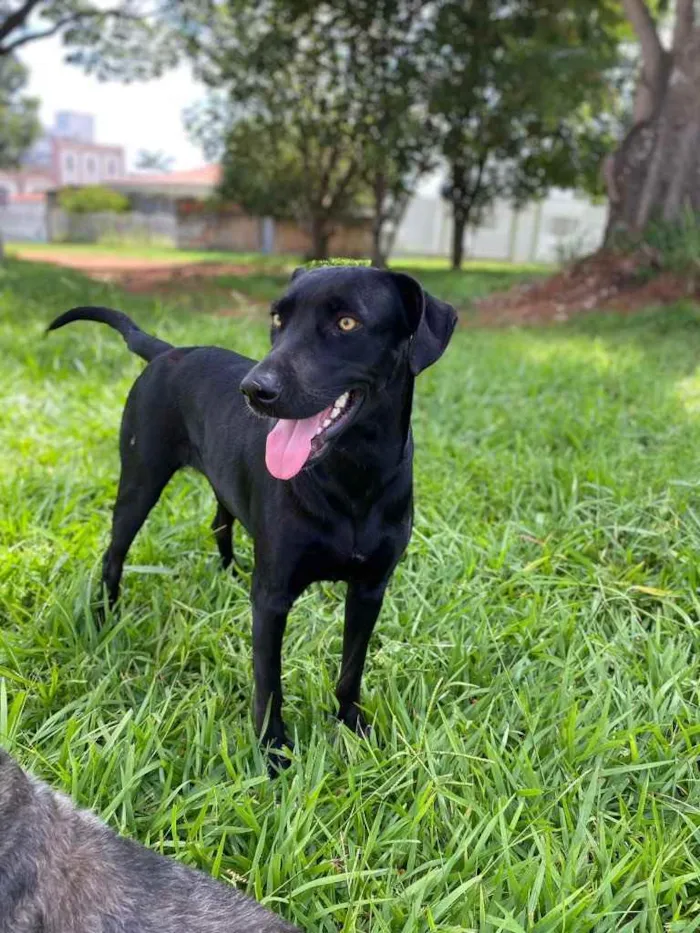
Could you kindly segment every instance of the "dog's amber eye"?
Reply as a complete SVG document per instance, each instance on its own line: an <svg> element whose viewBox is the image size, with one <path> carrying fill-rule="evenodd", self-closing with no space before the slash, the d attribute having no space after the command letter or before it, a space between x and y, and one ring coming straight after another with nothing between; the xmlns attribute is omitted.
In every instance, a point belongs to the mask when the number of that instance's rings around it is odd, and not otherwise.
<svg viewBox="0 0 700 933"><path fill-rule="evenodd" d="M282 321L281 317L279 313L276 312L271 315L271 322L273 328L278 329L282 326Z"/></svg>
<svg viewBox="0 0 700 933"><path fill-rule="evenodd" d="M359 322L355 318L348 316L343 316L337 321L337 325L341 331L348 333L356 329L360 326Z"/></svg>

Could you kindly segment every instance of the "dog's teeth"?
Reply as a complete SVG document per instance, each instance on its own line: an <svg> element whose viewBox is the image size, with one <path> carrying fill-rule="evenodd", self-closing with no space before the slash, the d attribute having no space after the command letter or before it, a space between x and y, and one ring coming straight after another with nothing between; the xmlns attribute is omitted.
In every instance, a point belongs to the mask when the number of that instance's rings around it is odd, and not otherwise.
<svg viewBox="0 0 700 933"><path fill-rule="evenodd" d="M340 408L344 407L347 403L349 395L349 393L345 392L338 398L336 402L336 406Z"/></svg>
<svg viewBox="0 0 700 933"><path fill-rule="evenodd" d="M335 406L332 410L331 414L331 418L335 419L336 418L338 417L340 413L340 409L336 407Z"/></svg>
<svg viewBox="0 0 700 933"><path fill-rule="evenodd" d="M322 426L324 427L322 428L326 428L330 426L332 422L330 418L326 418L323 422Z"/></svg>

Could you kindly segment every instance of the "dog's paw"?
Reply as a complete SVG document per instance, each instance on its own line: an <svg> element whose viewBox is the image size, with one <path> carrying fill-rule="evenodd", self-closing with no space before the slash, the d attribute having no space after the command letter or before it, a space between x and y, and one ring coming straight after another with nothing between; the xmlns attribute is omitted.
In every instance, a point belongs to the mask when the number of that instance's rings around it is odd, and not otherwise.
<svg viewBox="0 0 700 933"><path fill-rule="evenodd" d="M366 720L359 708L353 704L348 709L339 711L338 718L344 725L360 737L366 739L371 735L372 727Z"/></svg>
<svg viewBox="0 0 700 933"><path fill-rule="evenodd" d="M294 748L293 742L289 739L285 737L281 739L277 738L271 738L265 742L265 746L267 757L267 769L269 778L274 779L291 765Z"/></svg>
<svg viewBox="0 0 700 933"><path fill-rule="evenodd" d="M94 603L90 606L93 621L97 631L101 631L106 625L108 621L115 613L115 607L107 603L104 601Z"/></svg>

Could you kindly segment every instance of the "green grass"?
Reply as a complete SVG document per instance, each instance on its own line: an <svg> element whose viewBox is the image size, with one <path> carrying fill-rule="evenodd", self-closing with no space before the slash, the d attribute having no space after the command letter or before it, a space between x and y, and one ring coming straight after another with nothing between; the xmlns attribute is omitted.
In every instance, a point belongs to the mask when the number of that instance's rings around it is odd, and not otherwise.
<svg viewBox="0 0 700 933"><path fill-rule="evenodd" d="M689 933L700 928L700 627L698 621L700 523L700 311L688 305L628 318L604 317L543 330L459 331L443 361L419 380L415 412L417 513L412 545L395 576L370 650L364 697L376 731L367 744L333 723L333 691L341 645L342 587L318 586L301 599L290 619L285 645L286 718L298 745L290 770L269 784L250 723L251 678L248 586L219 572L209 529L214 501L202 478L182 474L174 480L131 551L120 617L98 633L88 607L95 596L118 472L116 437L123 400L141 366L115 334L96 325L79 325L44 340L41 330L53 314L77 302L117 304L173 342L217 342L252 354L265 351L263 324L189 313L177 307L122 295L70 272L10 262L0 277L0 503L0 580L3 618L0 633L0 731L3 743L27 766L102 815L112 826L160 851L233 881L309 931L352 933L618 931ZM250 542L239 536L240 561L250 568Z"/></svg>
<svg viewBox="0 0 700 933"><path fill-rule="evenodd" d="M155 262L175 259L184 263L216 262L248 267L246 272L209 278L197 286L190 295L181 295L180 304L193 310L197 308L213 311L237 307L239 296L249 297L256 301L268 302L278 295L292 271L302 260L297 256L264 255L257 253L233 253L210 251L190 251L164 247L131 246L117 248L103 245L14 243L7 246L8 255L19 252L39 257L47 253L96 257L107 259L119 256L147 259ZM446 259L435 258L405 257L392 262L392 268L418 277L428 289L461 308L467 308L473 299L485 296L490 292L507 288L513 283L545 274L554 267L545 264L527 263L518 264L485 260L465 262L463 271L454 272Z"/></svg>

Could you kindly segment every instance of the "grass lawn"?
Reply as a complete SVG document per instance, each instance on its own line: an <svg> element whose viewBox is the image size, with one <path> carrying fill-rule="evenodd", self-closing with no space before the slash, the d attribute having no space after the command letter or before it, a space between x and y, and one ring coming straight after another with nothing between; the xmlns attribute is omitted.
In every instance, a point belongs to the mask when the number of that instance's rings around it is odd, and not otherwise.
<svg viewBox="0 0 700 933"><path fill-rule="evenodd" d="M212 277L198 283L192 293L181 295L180 304L193 308L216 310L231 304L226 296L248 296L257 301L268 302L278 295L295 267L303 261L297 256L264 255L259 253L233 253L209 251L190 251L164 247L133 246L116 247L99 245L14 243L7 246L7 253L12 255L20 251L24 255L39 258L44 256L88 257L107 261L120 257L143 259L150 262L223 263L248 267L248 272ZM392 268L420 277L426 288L461 308L468 307L472 299L481 297L493 291L506 288L514 282L532 278L550 271L554 267L539 263L517 264L485 260L465 262L462 272L452 272L448 260L436 258L405 257L392 262Z"/></svg>
<svg viewBox="0 0 700 933"><path fill-rule="evenodd" d="M0 736L22 763L97 811L118 831L235 883L311 932L624 931L687 933L700 928L700 626L698 622L700 518L700 311L687 305L626 319L606 317L543 330L459 331L442 362L419 379L416 407L417 511L413 542L393 581L370 651L364 695L376 732L367 744L333 723L333 689L340 657L342 587L318 586L297 603L285 640L286 716L298 747L292 766L275 784L267 780L250 721L251 674L248 585L220 573L209 531L214 499L201 477L182 474L175 478L131 551L120 617L99 633L90 614L118 476L117 429L125 394L142 365L114 333L97 325L78 325L45 339L41 330L54 314L75 303L115 303L173 343L214 342L259 355L267 342L263 323L200 315L90 282L73 272L10 262L0 271L0 587ZM239 536L239 559L250 567L250 544Z"/></svg>

